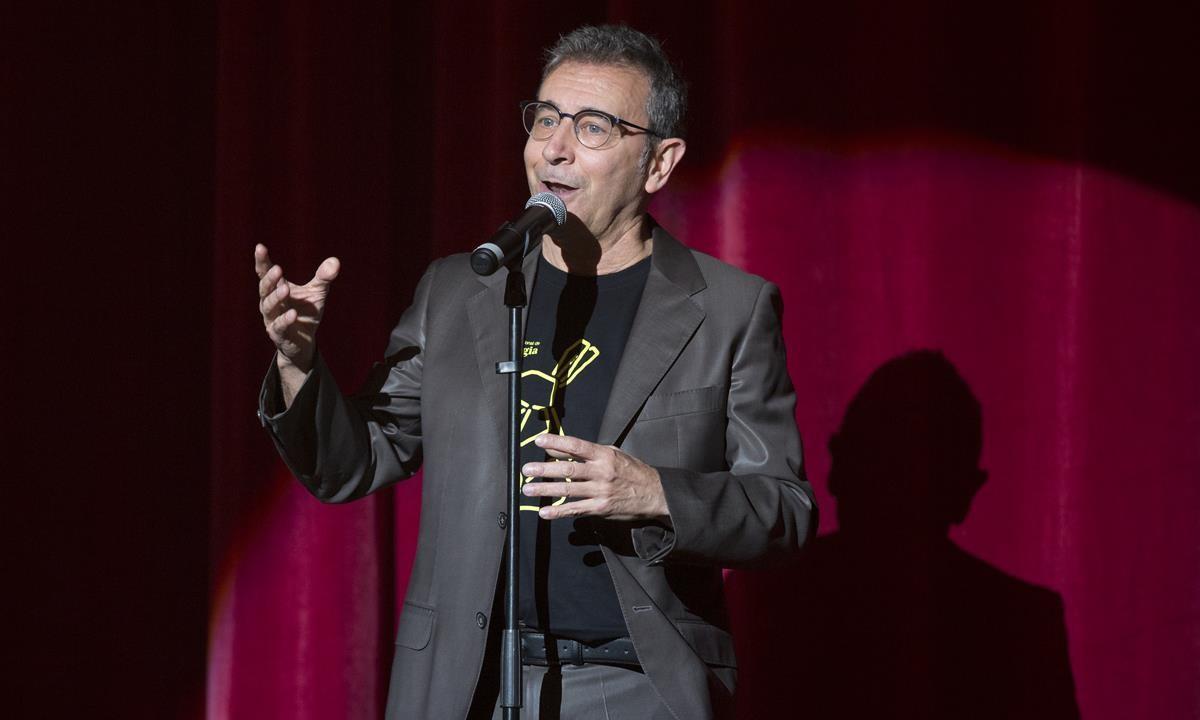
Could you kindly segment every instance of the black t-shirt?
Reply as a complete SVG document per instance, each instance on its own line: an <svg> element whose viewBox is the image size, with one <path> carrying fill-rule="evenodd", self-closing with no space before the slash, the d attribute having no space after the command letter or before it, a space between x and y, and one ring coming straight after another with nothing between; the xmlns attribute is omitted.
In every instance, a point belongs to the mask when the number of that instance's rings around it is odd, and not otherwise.
<svg viewBox="0 0 1200 720"><path fill-rule="evenodd" d="M599 276L568 275L540 257L527 319L522 372L521 463L547 461L546 453L532 442L539 435L549 432L596 441L614 379L650 269L650 258L616 273ZM522 495L520 617L525 626L590 643L628 635L607 567L597 541L594 518L543 520L537 515L538 506L566 501L562 498L530 498Z"/></svg>

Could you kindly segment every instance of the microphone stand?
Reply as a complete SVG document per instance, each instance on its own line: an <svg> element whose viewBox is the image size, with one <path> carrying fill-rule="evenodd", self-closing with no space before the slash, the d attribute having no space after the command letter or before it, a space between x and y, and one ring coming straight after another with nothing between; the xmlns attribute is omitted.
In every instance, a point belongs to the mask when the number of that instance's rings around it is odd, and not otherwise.
<svg viewBox="0 0 1200 720"><path fill-rule="evenodd" d="M508 511L505 590L505 627L502 634L501 651L501 702L504 720L519 720L522 703L522 668L518 613L519 580L520 434L521 371L522 311L527 303L522 262L530 250L530 237L527 231L524 238L524 251L509 264L503 304L509 309L509 360L496 363L496 373L509 375L508 410Z"/></svg>

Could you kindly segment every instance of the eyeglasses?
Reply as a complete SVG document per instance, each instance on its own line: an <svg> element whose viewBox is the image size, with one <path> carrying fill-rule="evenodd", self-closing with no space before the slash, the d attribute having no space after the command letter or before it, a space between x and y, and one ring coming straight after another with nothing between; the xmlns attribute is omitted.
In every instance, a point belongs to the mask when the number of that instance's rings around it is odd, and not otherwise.
<svg viewBox="0 0 1200 720"><path fill-rule="evenodd" d="M661 137L658 133L613 115L597 110L588 110L575 113L565 113L549 103L534 101L521 103L524 127L535 141L547 141L553 136L564 118L572 119L574 134L580 143L591 149L600 149L609 144L618 133L613 132L618 125L632 128L654 136Z"/></svg>

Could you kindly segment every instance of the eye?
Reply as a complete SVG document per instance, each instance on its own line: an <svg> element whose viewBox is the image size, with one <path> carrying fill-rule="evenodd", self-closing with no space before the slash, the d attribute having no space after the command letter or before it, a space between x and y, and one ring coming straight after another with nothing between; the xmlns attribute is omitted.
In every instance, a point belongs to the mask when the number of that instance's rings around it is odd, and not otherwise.
<svg viewBox="0 0 1200 720"><path fill-rule="evenodd" d="M580 132L594 138L602 138L608 135L611 131L611 124L607 118L594 114L588 113L576 118Z"/></svg>
<svg viewBox="0 0 1200 720"><path fill-rule="evenodd" d="M552 107L542 104L531 104L528 108L526 112L531 114L533 119L533 124L546 127L552 127L558 124L559 118L557 111Z"/></svg>

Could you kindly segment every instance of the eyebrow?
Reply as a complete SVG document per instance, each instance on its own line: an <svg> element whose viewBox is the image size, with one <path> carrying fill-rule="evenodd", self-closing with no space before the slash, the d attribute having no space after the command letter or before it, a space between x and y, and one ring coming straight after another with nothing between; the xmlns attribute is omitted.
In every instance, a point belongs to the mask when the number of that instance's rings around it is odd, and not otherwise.
<svg viewBox="0 0 1200 720"><path fill-rule="evenodd" d="M581 108L570 114L576 114L586 112L596 112L618 118L623 118L619 115L606 110L589 106L586 106ZM561 113L563 112L561 106L557 103L551 100L545 99L538 99L537 102L543 103L551 106Z"/></svg>

